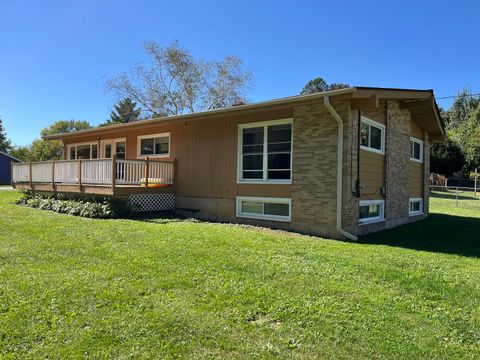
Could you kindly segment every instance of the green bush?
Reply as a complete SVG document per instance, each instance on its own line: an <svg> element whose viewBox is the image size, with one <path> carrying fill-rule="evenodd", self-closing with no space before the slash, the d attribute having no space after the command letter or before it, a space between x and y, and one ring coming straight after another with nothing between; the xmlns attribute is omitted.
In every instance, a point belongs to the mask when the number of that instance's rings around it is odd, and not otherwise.
<svg viewBox="0 0 480 360"><path fill-rule="evenodd" d="M101 219L110 218L118 218L131 216L136 210L127 202L116 200L109 198L83 198L73 199L61 194L45 194L39 193L25 192L17 203L23 205L44 210L48 210L66 214L90 218L97 218Z"/></svg>

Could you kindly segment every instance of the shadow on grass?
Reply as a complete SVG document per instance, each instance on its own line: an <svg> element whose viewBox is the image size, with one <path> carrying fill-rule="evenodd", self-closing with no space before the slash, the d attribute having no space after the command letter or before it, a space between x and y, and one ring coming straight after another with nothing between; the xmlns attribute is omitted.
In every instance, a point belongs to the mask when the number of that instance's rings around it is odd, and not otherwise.
<svg viewBox="0 0 480 360"><path fill-rule="evenodd" d="M386 245L411 249L473 257L480 257L480 218L474 218L455 216L440 214L431 214L428 218L418 222L364 236L360 238L360 243Z"/></svg>
<svg viewBox="0 0 480 360"><path fill-rule="evenodd" d="M132 220L146 222L150 223L165 224L178 222L191 221L196 221L200 222L200 220L197 220L190 217L185 216L177 212L170 210L167 211L142 212L140 212L128 218Z"/></svg>
<svg viewBox="0 0 480 360"><path fill-rule="evenodd" d="M438 198L451 200L455 200L456 198L456 194L451 192L447 193L448 192L435 192L437 193L432 193L430 197L433 198ZM473 192L472 195L468 196L464 196L459 194L458 199L461 200L473 200L471 201L479 200L479 198L474 197Z"/></svg>

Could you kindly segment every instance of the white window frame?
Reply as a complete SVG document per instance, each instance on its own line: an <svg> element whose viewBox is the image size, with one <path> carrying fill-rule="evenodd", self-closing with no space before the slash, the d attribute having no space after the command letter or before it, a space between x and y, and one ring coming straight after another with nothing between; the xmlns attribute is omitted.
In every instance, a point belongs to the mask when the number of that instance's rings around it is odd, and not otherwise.
<svg viewBox="0 0 480 360"><path fill-rule="evenodd" d="M410 198L409 201L409 216L414 216L423 215L424 211L423 206L423 198ZM418 211L411 211L410 208L412 202L419 202L420 204L420 210Z"/></svg>
<svg viewBox="0 0 480 360"><path fill-rule="evenodd" d="M147 157L152 158L165 158L170 157L171 149L171 140L170 131L165 133L149 134L137 136L137 158L143 158ZM141 154L141 140L146 139L154 138L158 138L159 137L168 137L168 153L166 154Z"/></svg>
<svg viewBox="0 0 480 360"><path fill-rule="evenodd" d="M424 144L422 140L418 139L419 138L410 137L410 160L413 161L420 163L424 163L423 162ZM412 146L412 142L414 143L418 143L420 146L420 159L413 158L411 152Z"/></svg>
<svg viewBox="0 0 480 360"><path fill-rule="evenodd" d="M363 116L361 116L361 124L363 123L369 126L372 126L377 128L381 130L381 148L380 150L369 146L360 145L360 148L364 150L384 155L385 153L385 125ZM358 136L360 137L361 135L359 132ZM370 144L370 136L368 140Z"/></svg>
<svg viewBox="0 0 480 360"><path fill-rule="evenodd" d="M385 219L385 201L383 200L360 200L359 203L359 213L360 211L360 206L380 205L380 214L379 216L370 218L362 219L359 218L359 224L362 225L375 223L384 221Z"/></svg>
<svg viewBox="0 0 480 360"><path fill-rule="evenodd" d="M75 157L77 157L77 150L76 148L79 146L86 145L90 145L90 159L92 159L92 145L97 145L97 159L100 159L100 150L98 147L98 142L97 141L93 141L89 142L75 143L69 144L67 145L68 159L69 160L78 160L76 159L71 159L70 155L71 153L71 148L75 146Z"/></svg>
<svg viewBox="0 0 480 360"><path fill-rule="evenodd" d="M260 184L291 184L292 180L293 172L292 166L293 162L293 118L285 118L283 119L279 119L268 121L249 123L243 123L238 125L237 159L237 183ZM267 150L268 142L268 126L284 125L289 123L291 126L291 138L290 161L290 179L268 179L268 148ZM264 127L264 139L263 146L264 144L263 155L263 179L243 179L243 130L249 128L256 128L258 127Z"/></svg>
<svg viewBox="0 0 480 360"><path fill-rule="evenodd" d="M285 222L291 222L291 198L282 198L260 197L252 197L240 196L236 198L236 217L253 219L266 220L278 221ZM265 203L288 204L289 210L289 216L268 215L264 215L252 213L243 213L241 210L243 201L257 202L265 204Z"/></svg>

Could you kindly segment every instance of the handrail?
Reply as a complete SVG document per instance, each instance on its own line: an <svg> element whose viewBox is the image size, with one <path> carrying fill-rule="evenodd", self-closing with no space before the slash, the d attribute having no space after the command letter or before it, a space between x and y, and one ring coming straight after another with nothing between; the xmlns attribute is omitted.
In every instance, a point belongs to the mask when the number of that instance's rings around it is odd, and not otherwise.
<svg viewBox="0 0 480 360"><path fill-rule="evenodd" d="M12 183L31 183L33 188L33 184L43 184L48 183L53 185L62 183L67 184L78 185L80 189L86 185L109 185L113 188L118 185L128 185L149 187L158 186L158 184L173 185L175 160L141 159L117 159L115 156L110 159L104 159L58 160L12 164Z"/></svg>

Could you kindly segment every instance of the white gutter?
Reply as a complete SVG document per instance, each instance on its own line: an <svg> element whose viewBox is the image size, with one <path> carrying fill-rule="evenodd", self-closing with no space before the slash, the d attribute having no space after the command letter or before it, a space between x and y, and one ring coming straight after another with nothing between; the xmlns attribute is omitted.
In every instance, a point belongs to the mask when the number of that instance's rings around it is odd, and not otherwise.
<svg viewBox="0 0 480 360"><path fill-rule="evenodd" d="M343 186L343 120L330 103L329 97L328 95L324 97L324 104L330 113L337 122L338 126L337 139L338 146L337 155L337 183L336 214L336 228L339 233L349 239L355 241L359 239L354 235L346 231L342 227L342 210L343 206L342 202Z"/></svg>

